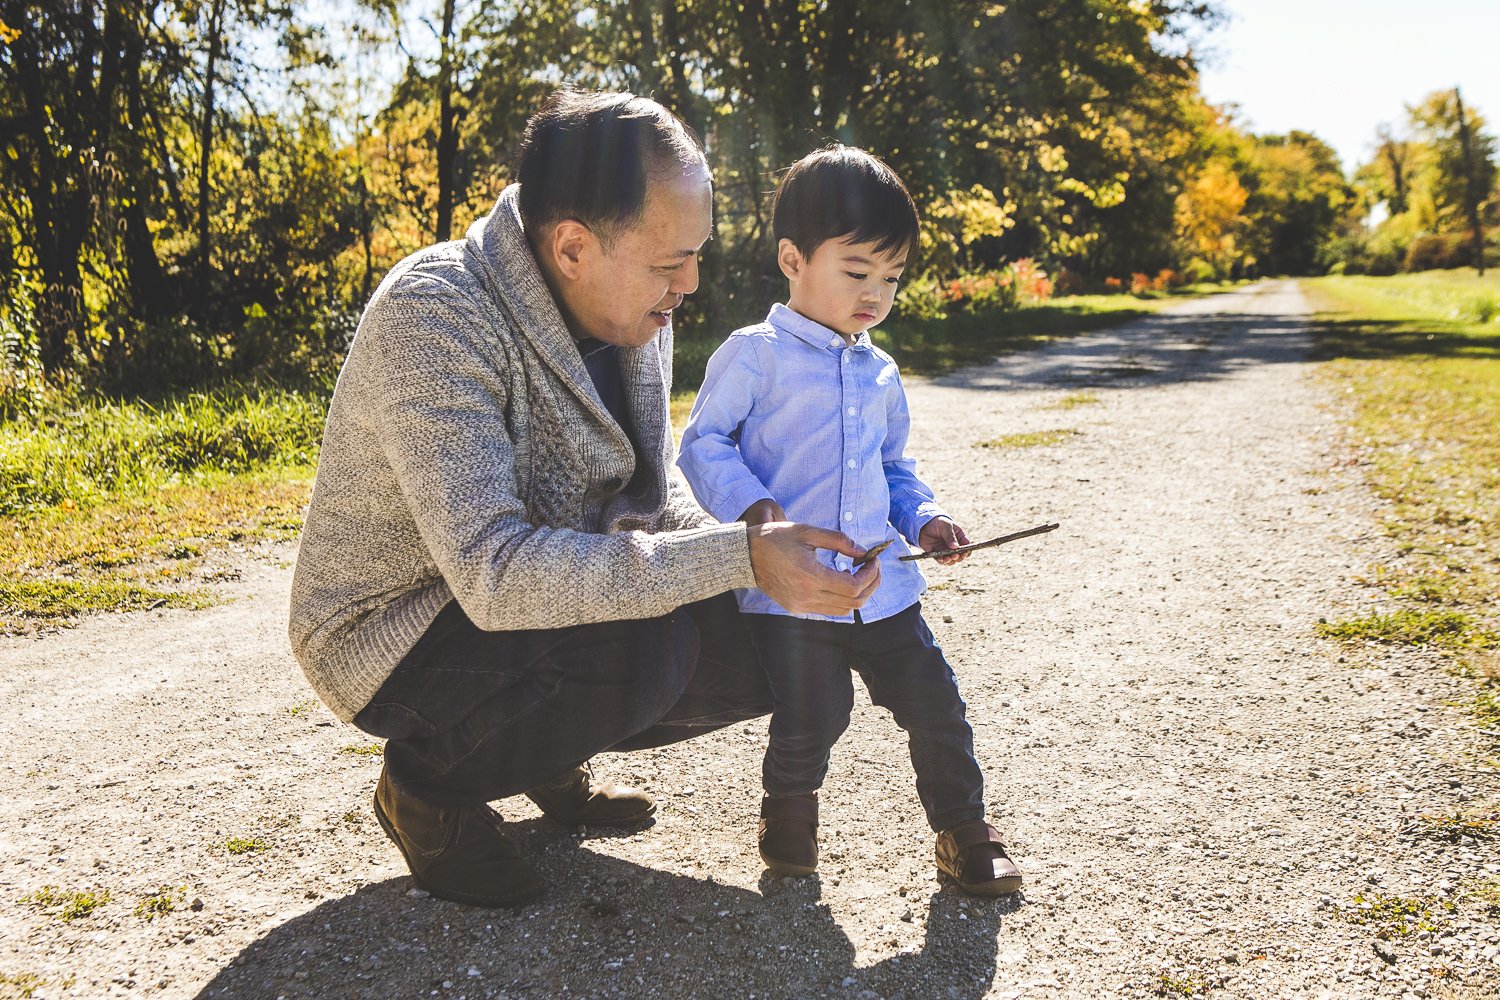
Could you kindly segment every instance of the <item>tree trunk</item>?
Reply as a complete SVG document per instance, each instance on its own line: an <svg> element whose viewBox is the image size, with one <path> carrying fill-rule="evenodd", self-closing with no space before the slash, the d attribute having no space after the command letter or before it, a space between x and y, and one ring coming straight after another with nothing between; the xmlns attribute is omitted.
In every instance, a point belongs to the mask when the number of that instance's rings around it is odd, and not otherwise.
<svg viewBox="0 0 1500 1000"><path fill-rule="evenodd" d="M224 0L215 0L210 14L209 41L205 73L203 112L200 127L200 135L197 220L198 250L196 269L195 294L197 318L200 328L205 326L207 304L209 300L210 244L209 222L211 189L210 173L216 94L216 73L222 38L222 21Z"/></svg>
<svg viewBox="0 0 1500 1000"><path fill-rule="evenodd" d="M1485 273L1483 228L1479 208L1484 192L1479 191L1478 174L1472 144L1472 135L1459 89L1455 87L1454 92L1460 137L1463 153L1465 178L1464 189L1464 209L1470 225L1475 265L1478 275L1482 277Z"/></svg>
<svg viewBox="0 0 1500 1000"><path fill-rule="evenodd" d="M438 185L436 235L438 242L450 239L455 196L455 164L458 144L456 110L454 106L453 27L455 12L455 0L444 0L439 71L438 78L440 111L439 134L436 153L437 157Z"/></svg>
<svg viewBox="0 0 1500 1000"><path fill-rule="evenodd" d="M143 95L142 62L143 33L153 12L148 6L133 23L126 36L122 80L125 89L126 135L121 159L123 184L130 192L121 222L123 244L131 293L137 318L150 322L170 313L172 309L171 291L157 255L147 220L147 208L154 185L154 171L149 162L146 146L147 125Z"/></svg>

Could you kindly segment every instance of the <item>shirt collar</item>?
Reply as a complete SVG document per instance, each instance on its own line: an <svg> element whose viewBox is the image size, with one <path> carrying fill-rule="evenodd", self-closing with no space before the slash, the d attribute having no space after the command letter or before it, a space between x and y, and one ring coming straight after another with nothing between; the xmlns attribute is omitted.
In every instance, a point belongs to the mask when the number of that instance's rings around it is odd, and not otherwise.
<svg viewBox="0 0 1500 1000"><path fill-rule="evenodd" d="M815 347L835 351L848 347L866 350L870 349L871 343L868 331L862 331L856 336L854 344L850 345L835 331L802 315L780 302L771 307L766 321L778 330L792 335Z"/></svg>

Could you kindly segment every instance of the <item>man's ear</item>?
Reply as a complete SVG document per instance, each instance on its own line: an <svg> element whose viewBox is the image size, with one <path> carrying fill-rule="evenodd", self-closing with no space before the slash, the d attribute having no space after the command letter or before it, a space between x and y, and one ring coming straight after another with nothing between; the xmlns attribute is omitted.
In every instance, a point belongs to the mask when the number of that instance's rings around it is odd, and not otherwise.
<svg viewBox="0 0 1500 1000"><path fill-rule="evenodd" d="M598 249L598 239L588 227L574 219L565 219L555 225L548 241L547 250L557 271L569 280L576 280L582 271L585 259L590 253Z"/></svg>
<svg viewBox="0 0 1500 1000"><path fill-rule="evenodd" d="M789 238L781 238L778 243L778 264L784 276L790 280L800 277L800 272L804 265L803 255Z"/></svg>

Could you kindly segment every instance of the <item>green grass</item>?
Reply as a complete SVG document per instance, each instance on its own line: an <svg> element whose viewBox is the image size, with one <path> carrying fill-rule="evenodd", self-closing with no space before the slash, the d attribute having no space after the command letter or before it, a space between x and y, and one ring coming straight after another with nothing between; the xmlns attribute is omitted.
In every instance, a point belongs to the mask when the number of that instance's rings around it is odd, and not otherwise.
<svg viewBox="0 0 1500 1000"><path fill-rule="evenodd" d="M1356 895L1350 904L1339 908L1338 912L1346 921L1375 928L1378 936L1387 939L1407 936L1420 931L1436 931L1445 915L1452 914L1457 908L1452 901L1427 897L1406 897L1370 893Z"/></svg>
<svg viewBox="0 0 1500 1000"><path fill-rule="evenodd" d="M36 418L0 424L0 515L37 514L57 508L82 509L113 498L148 495L163 488L219 473L241 473L268 466L305 466L315 461L327 400L319 394L285 390L259 389L190 394L156 405L98 400L60 405Z"/></svg>
<svg viewBox="0 0 1500 1000"><path fill-rule="evenodd" d="M1334 623L1318 623L1317 632L1334 639L1365 640L1385 643L1435 647L1453 650L1486 650L1500 644L1500 637L1485 629L1469 614L1442 608L1405 608L1387 613L1378 613Z"/></svg>
<svg viewBox="0 0 1500 1000"><path fill-rule="evenodd" d="M68 624L84 612L206 606L212 597L196 584L212 573L204 567L215 553L229 546L296 537L309 490L326 399L317 393L267 389L246 389L184 396L153 405L107 401L54 402L40 417L0 423L0 632L25 632L37 627Z"/></svg>
<svg viewBox="0 0 1500 1000"><path fill-rule="evenodd" d="M1100 403L1100 397L1092 392L1083 391L1068 394L1044 408L1049 409L1068 410Z"/></svg>
<svg viewBox="0 0 1500 1000"><path fill-rule="evenodd" d="M111 893L107 890L96 889L77 891L60 890L57 886L47 885L36 891L20 898L19 902L46 911L55 910L58 918L66 922L91 915L96 909L110 901Z"/></svg>
<svg viewBox="0 0 1500 1000"><path fill-rule="evenodd" d="M1160 972L1153 985L1153 991L1157 996L1168 997L1189 997L1199 995L1207 991L1208 985L1203 977L1190 974L1175 974L1168 972Z"/></svg>
<svg viewBox="0 0 1500 1000"><path fill-rule="evenodd" d="M158 892L142 899L135 908L134 915L148 921L175 911L177 903L185 897L185 889L163 886Z"/></svg>
<svg viewBox="0 0 1500 1000"><path fill-rule="evenodd" d="M36 990L46 985L46 981L31 973L0 973L0 997L16 997L22 1000L33 997Z"/></svg>
<svg viewBox="0 0 1500 1000"><path fill-rule="evenodd" d="M248 838L236 836L227 838L224 847L230 854L237 855L262 852L268 849L269 844L260 837L252 837Z"/></svg>
<svg viewBox="0 0 1500 1000"><path fill-rule="evenodd" d="M1486 310L1475 304L1500 295L1500 273L1479 278L1471 269L1387 277L1339 276L1302 282L1319 310L1317 350L1340 397L1348 401L1357 456L1375 493L1387 502L1383 523L1399 555L1367 576L1400 605L1399 611L1330 625L1350 637L1448 648L1464 666L1491 677L1500 677L1495 651L1500 624L1493 598L1500 587L1500 323L1475 319Z"/></svg>
<svg viewBox="0 0 1500 1000"><path fill-rule="evenodd" d="M368 756L372 757L383 756L383 746L377 742L368 744L357 744L344 746L338 751L341 755L362 756Z"/></svg>
<svg viewBox="0 0 1500 1000"><path fill-rule="evenodd" d="M995 448L1002 449L1039 447L1056 445L1080 434L1078 430L1066 429L1053 429L1031 432L1020 432L1002 436L998 438L976 442L973 446L981 448Z"/></svg>

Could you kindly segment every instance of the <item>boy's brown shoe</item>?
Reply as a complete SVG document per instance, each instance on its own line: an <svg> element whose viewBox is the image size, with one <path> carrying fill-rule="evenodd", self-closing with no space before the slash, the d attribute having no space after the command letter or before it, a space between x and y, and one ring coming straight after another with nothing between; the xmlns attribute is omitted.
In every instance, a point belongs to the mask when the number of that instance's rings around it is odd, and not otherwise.
<svg viewBox="0 0 1500 1000"><path fill-rule="evenodd" d="M374 812L383 830L398 848L409 867L416 886L441 898L481 907L513 906L538 897L546 884L521 855L512 840L501 831L501 816L485 804L452 808L434 806L398 792L383 768L374 793Z"/></svg>
<svg viewBox="0 0 1500 1000"><path fill-rule="evenodd" d="M650 795L641 790L626 786L596 783L589 765L579 766L555 781L531 790L525 793L548 818L565 825L614 826L634 826L650 818L656 810L656 804Z"/></svg>
<svg viewBox="0 0 1500 1000"><path fill-rule="evenodd" d="M806 875L815 872L817 864L816 828L818 823L818 800L816 792L782 797L765 796L761 804L758 834L760 854L766 866L775 873L786 875Z"/></svg>
<svg viewBox="0 0 1500 1000"><path fill-rule="evenodd" d="M938 833L935 851L937 867L953 879L964 891L975 895L996 896L1019 892L1022 882L1021 874L1008 855L997 831L983 820L971 820Z"/></svg>

